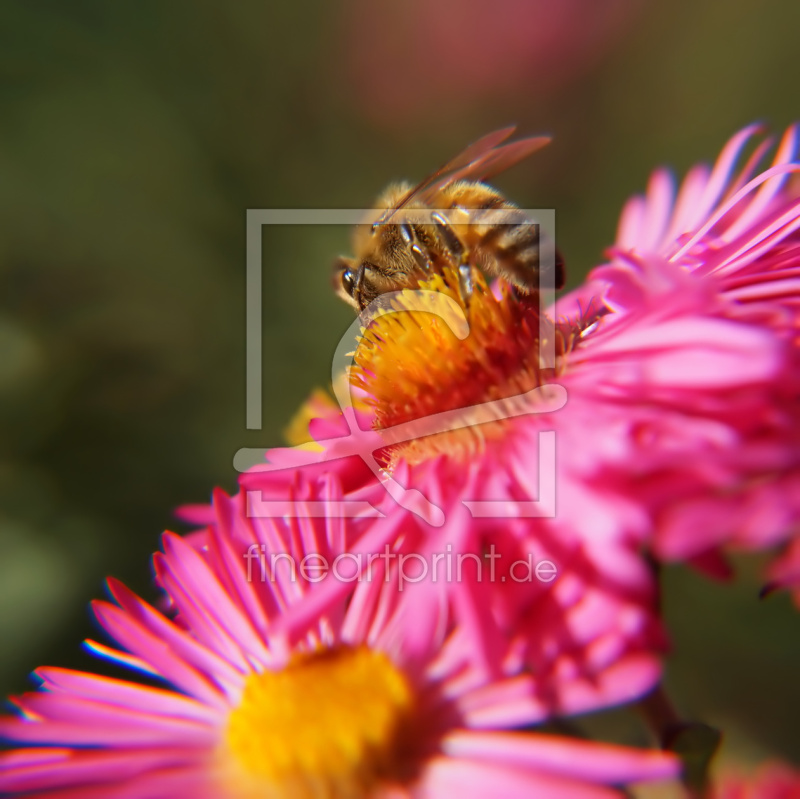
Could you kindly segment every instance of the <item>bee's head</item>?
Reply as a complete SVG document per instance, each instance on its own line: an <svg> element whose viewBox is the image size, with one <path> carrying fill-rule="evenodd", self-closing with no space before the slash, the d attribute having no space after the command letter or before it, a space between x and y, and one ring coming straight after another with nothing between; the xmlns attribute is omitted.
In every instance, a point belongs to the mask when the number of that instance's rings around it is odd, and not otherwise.
<svg viewBox="0 0 800 799"><path fill-rule="evenodd" d="M332 281L334 290L337 295L360 312L373 300L378 293L372 285L371 277L374 266L368 262L358 263L355 259L341 256L334 261Z"/></svg>
<svg viewBox="0 0 800 799"><path fill-rule="evenodd" d="M346 302L358 309L358 305L356 297L357 266L354 259L341 256L334 261L332 270L331 281L332 287L337 295Z"/></svg>

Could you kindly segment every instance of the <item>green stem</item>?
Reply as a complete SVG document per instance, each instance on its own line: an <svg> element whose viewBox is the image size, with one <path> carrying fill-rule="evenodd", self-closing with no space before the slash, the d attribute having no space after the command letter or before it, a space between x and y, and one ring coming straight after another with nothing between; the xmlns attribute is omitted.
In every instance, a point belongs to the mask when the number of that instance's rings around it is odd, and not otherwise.
<svg viewBox="0 0 800 799"><path fill-rule="evenodd" d="M682 781L690 799L701 799L707 792L709 777L708 773L711 762L719 746L722 737L719 731L704 723L682 720L661 684L639 702L639 707L646 721L657 737L661 747L678 755L683 764Z"/></svg>

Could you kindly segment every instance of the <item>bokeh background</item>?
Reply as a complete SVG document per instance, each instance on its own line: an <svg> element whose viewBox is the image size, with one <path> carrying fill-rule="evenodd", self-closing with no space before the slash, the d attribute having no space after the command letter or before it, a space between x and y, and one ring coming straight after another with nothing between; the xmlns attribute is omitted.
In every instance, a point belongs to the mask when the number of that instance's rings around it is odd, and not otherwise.
<svg viewBox="0 0 800 799"><path fill-rule="evenodd" d="M24 690L29 670L42 663L85 665L77 641L96 632L85 606L112 573L150 596L148 559L163 528L179 529L174 507L206 500L215 484L234 491L233 455L239 447L279 445L283 427L313 386L328 382L332 351L353 316L329 291L332 257L348 249L348 230L334 227L270 229L264 240L264 430L245 431L244 289L246 208L361 208L392 178L418 178L486 131L516 121L523 133L552 133L555 143L496 181L522 206L556 208L559 245L567 260L572 286L603 256L625 198L644 188L650 169L666 162L682 172L694 161L713 159L732 132L756 119L779 130L800 115L797 78L798 0L557 0L411 0L390 5L363 0L280 2L183 0L112 3L95 0L4 0L0 10L0 692ZM712 585L683 569L667 569L665 601L677 651L668 668L669 682L686 713L727 729L729 754L750 758L772 753L800 762L796 717L800 704L800 622L784 596L759 602L757 566L744 564L735 586ZM592 722L611 737L641 736L630 716L612 713Z"/></svg>

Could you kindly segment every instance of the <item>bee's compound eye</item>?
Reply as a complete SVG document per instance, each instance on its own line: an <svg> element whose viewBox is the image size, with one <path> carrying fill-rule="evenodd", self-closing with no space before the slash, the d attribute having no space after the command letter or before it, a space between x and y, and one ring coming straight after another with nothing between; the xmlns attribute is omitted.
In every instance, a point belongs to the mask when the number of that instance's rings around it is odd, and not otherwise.
<svg viewBox="0 0 800 799"><path fill-rule="evenodd" d="M356 285L356 276L352 269L346 269L342 274L342 284L345 291L348 295L352 296Z"/></svg>

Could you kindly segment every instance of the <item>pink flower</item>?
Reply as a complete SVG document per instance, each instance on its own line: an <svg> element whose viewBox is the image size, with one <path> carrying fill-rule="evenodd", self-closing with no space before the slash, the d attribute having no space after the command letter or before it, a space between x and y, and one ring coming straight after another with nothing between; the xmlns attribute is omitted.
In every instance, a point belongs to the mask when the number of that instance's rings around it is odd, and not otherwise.
<svg viewBox="0 0 800 799"><path fill-rule="evenodd" d="M358 457L351 456L313 462L320 454L306 451L271 450L269 459L284 468L255 469L241 476L241 490L233 500L242 510L237 522L227 528L226 535L242 544L241 518L264 512L303 515L322 512L306 503L309 496L324 496L332 480L342 485L342 498L349 506L329 507L329 512L348 516L342 546L364 559L389 547L408 564L403 574L410 584L422 569L444 588L454 588L453 610L459 623L473 630L475 666L494 674L531 669L530 689L541 710L540 720L556 715L570 715L635 700L653 686L660 675L660 654L667 646L655 606L655 591L650 572L632 549L612 543L602 553L609 564L601 570L568 529L531 530L529 520L472 517L462 503L463 492L484 484L491 488L491 462L465 474L459 464L439 458L408 473L402 465L393 477L403 482L424 474L425 490L444 520L427 518L427 509L401 507ZM184 508L183 518L204 524L217 523L214 508ZM314 608L346 590L346 586L331 581L313 594ZM328 435L339 431L337 422L318 419L311 427ZM311 493L295 504L286 500L296 495L298 481ZM378 432L361 433L374 449L383 443ZM422 563L419 553L429 552Z"/></svg>
<svg viewBox="0 0 800 799"><path fill-rule="evenodd" d="M760 767L755 774L749 777L731 772L726 773L719 779L712 792L710 799L800 799L800 772L784 764L777 762L771 762Z"/></svg>
<svg viewBox="0 0 800 799"><path fill-rule="evenodd" d="M480 283L467 304L451 275L431 278L422 312L410 293L407 310L373 319L362 335L350 376L359 410L327 414L310 425L321 452L272 452L270 470L245 477L248 487L268 490L282 467L345 470L345 494L367 501L387 515L413 504L460 551L486 555L495 544L505 564L532 553L554 563L559 576L550 584L510 585L509 580L466 586L473 599L461 618L486 617L537 676L540 696L550 698L554 712L572 712L628 699L657 679L656 656L664 647L655 612L655 583L646 550L663 560L686 560L717 574L725 572L724 547L760 549L780 544L796 529L800 500L800 418L798 414L798 276L796 228L800 226L800 204L784 179L793 172L794 132L789 130L770 169L754 177L757 158L732 178L732 163L751 130L735 137L712 172L692 170L673 209L665 173L658 172L647 198L627 205L611 263L597 269L583 287L558 303L557 321L541 316L537 303ZM618 680L574 699L572 683L603 685L600 676L630 664L638 678L617 698ZM468 336L454 333L466 318Z"/></svg>
<svg viewBox="0 0 800 799"><path fill-rule="evenodd" d="M506 434L488 443L480 457L493 460L512 495L535 496L534 432L545 429L555 430L559 461L555 479L560 503L552 524L573 530L598 564L606 553L618 559L608 542L641 542L663 560L690 560L717 573L725 569L719 547L758 549L775 546L797 531L800 503L800 196L787 179L800 171L795 161L796 128L788 129L768 170L757 171L769 141L761 143L741 170L733 171L739 154L756 129L749 128L736 135L724 149L713 170L695 166L683 183L676 201L668 172L656 171L645 198L633 198L624 209L611 263L594 270L586 284L556 305L562 318L553 334L565 343L552 368L532 377L542 385L554 382L566 389L567 404L552 413L509 420ZM515 352L500 382L519 389L519 375L531 367ZM499 389L496 369L474 380L475 372L465 369L471 384ZM362 381L367 391L378 382L375 368ZM493 340L484 352L497 352ZM389 398L398 385L380 395Z"/></svg>
<svg viewBox="0 0 800 799"><path fill-rule="evenodd" d="M597 391L588 379L575 384L581 388L562 411L544 413L546 394L533 401L530 414L410 440L397 446L389 443L386 430L449 408L479 407L483 388L495 389L504 365L517 390L530 388L539 368L539 354L530 339L538 334L537 311L508 295L497 298L485 292L471 304L474 341L438 341L439 353L425 344L425 336L442 332L417 325L417 320L394 319L396 330L374 332L381 341L378 363L359 365L364 401L373 402L373 416L348 411L351 430L335 414L312 422L311 432L321 443L321 451L270 451L271 466L242 476L243 490L280 498L290 474L336 472L348 498L367 503L389 519L403 518L410 507L421 542L435 536L455 553L483 559L495 556L495 572L476 581L470 568L459 586L458 619L500 638L533 673L536 696L555 715L577 713L632 700L653 687L660 674L660 653L667 647L656 609L656 588L652 573L639 551L648 520L633 499L619 432L628 422L625 408L596 401ZM556 330L562 347L573 348L590 321L566 322ZM549 435L554 428L557 445L553 465L546 462L539 480L540 432ZM560 504L554 516L546 506L554 486ZM477 649L491 661L498 648L488 644ZM494 374L476 375L476 363L489 363ZM380 430L369 430L371 419L380 419ZM385 544L395 533L387 524ZM482 358L487 349L498 354Z"/></svg>
<svg viewBox="0 0 800 799"><path fill-rule="evenodd" d="M738 156L756 129L751 127L736 135L725 148L712 171L700 165L689 172L675 200L671 176L661 169L652 176L646 197L633 198L624 209L611 263L594 271L586 291L602 296L614 312L607 319L607 328L636 326L649 317L659 324L648 332L649 347L659 352L660 368L672 371L674 387L668 394L660 392L649 398L659 416L663 446L652 447L641 471L648 475L644 490L655 518L654 552L663 560L696 559L717 570L725 568L716 553L720 546L750 549L770 547L797 532L800 515L800 287L800 197L789 179L800 170L794 159L797 129L789 128L770 168L759 173L756 168L769 142L762 142L740 172L734 170ZM671 350L671 345L695 337L698 342L694 352Z"/></svg>
<svg viewBox="0 0 800 799"><path fill-rule="evenodd" d="M320 604L316 568L296 568L306 557L337 558L351 533L333 511L344 498L333 479L320 491L300 485L295 493L284 494L283 502L321 503L322 516L291 519L246 515L243 497L215 496L215 520L190 543L166 533L163 553L155 556L156 574L174 608L168 617L113 580L109 584L115 603L96 602L96 617L122 650L91 644L98 653L165 683L164 688L61 669L40 669L41 690L16 699L23 717L0 719L0 735L15 743L33 746L4 753L0 762L0 792L30 792L37 796L163 799L170 797L295 797L318 796L387 797L516 796L603 797L617 794L604 786L674 776L678 765L670 755L508 729L540 720L544 710L533 694L530 674L489 675L474 666L473 650L480 645L472 629L454 622L450 607L459 589L424 580L400 590L398 568L393 562L377 563L374 579L347 582L347 590ZM259 580L262 554L270 559L263 567L269 579Z"/></svg>

